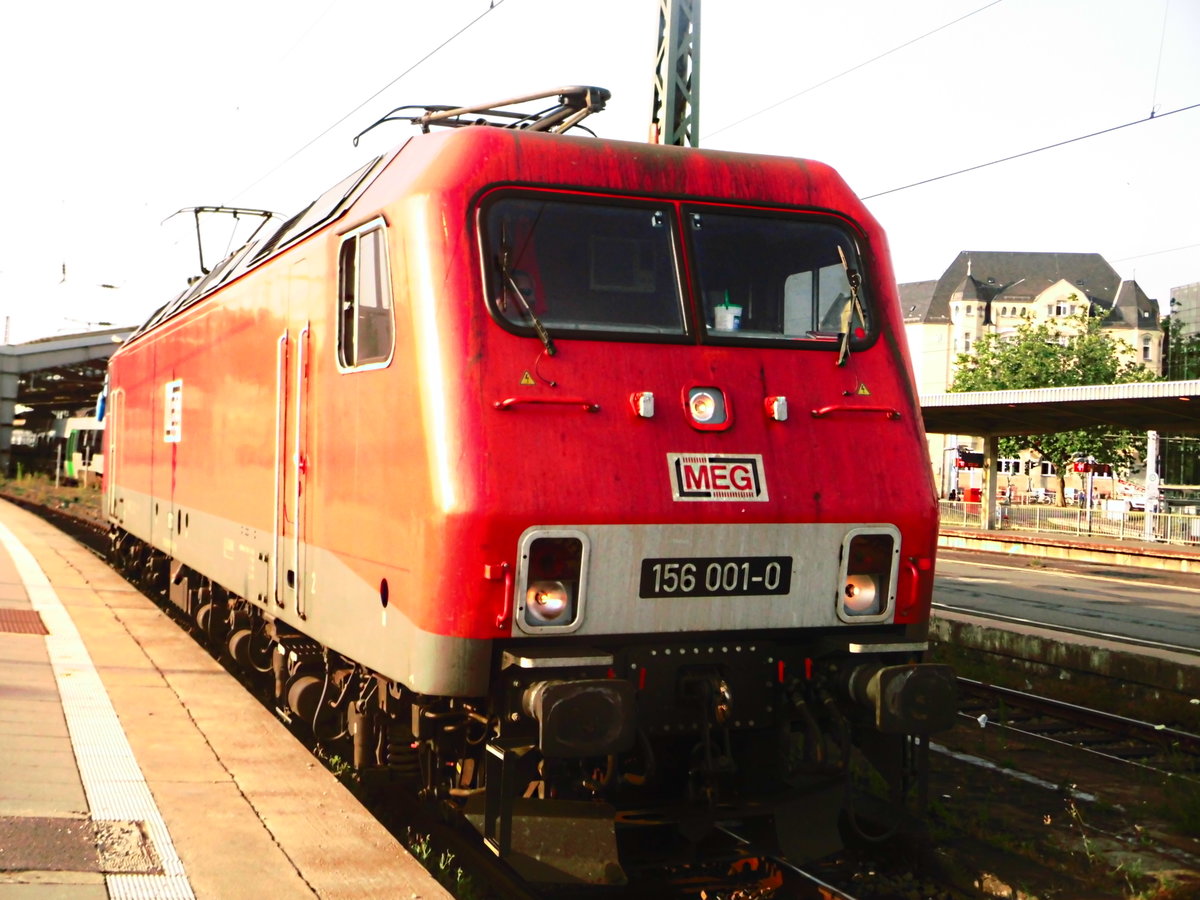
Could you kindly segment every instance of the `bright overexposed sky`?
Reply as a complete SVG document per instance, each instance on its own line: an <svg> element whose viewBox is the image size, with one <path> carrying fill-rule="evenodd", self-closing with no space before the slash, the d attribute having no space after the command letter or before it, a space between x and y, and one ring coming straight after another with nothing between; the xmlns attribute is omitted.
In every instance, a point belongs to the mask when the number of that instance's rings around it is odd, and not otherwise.
<svg viewBox="0 0 1200 900"><path fill-rule="evenodd" d="M602 137L645 141L650 122L658 0L357 0L211 0L189 5L145 0L63 0L6 7L0 83L5 128L1 148L4 208L0 221L0 322L13 342L84 329L98 323L137 324L179 291L198 269L191 214L168 218L181 207L220 205L267 208L289 216L368 159L413 133L406 124L385 124L354 148L351 138L396 105L482 103L570 84L596 84L614 93L607 110L587 122ZM702 0L700 135L704 147L813 158L837 168L887 229L899 282L936 279L962 250L1097 252L1166 307L1171 288L1200 280L1200 106L1200 87L1200 0L846 0L823 4L778 0ZM897 188L1129 123L1128 127L917 187ZM205 260L211 264L246 233L210 233Z"/></svg>

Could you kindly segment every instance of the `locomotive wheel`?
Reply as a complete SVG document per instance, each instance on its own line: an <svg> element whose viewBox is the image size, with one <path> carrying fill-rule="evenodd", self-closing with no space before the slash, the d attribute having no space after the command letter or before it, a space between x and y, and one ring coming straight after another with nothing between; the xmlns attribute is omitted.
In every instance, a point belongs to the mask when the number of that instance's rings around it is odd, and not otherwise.
<svg viewBox="0 0 1200 900"><path fill-rule="evenodd" d="M249 669L251 664L251 644L253 636L249 628L239 628L231 632L226 643L226 648L231 660L243 669Z"/></svg>
<svg viewBox="0 0 1200 900"><path fill-rule="evenodd" d="M200 631L207 636L209 633L209 628L213 611L213 604L209 603L203 603L197 609L194 618Z"/></svg>
<svg viewBox="0 0 1200 900"><path fill-rule="evenodd" d="M287 703L290 710L301 719L311 725L318 709L323 686L323 679L317 676L309 674L299 674L290 680L286 689Z"/></svg>

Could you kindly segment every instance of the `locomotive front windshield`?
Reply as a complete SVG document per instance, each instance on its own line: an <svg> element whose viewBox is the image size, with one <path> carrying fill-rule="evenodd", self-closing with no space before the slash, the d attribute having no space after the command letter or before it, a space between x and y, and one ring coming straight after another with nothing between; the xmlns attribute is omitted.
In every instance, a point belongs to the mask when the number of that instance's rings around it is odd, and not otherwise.
<svg viewBox="0 0 1200 900"><path fill-rule="evenodd" d="M854 339L866 337L865 304L858 281L860 271L854 244L842 229L826 222L802 219L751 215L706 209L686 211L686 229L693 249L692 254L707 334L718 339L770 339L835 341L848 329Z"/></svg>
<svg viewBox="0 0 1200 900"><path fill-rule="evenodd" d="M848 331L850 344L859 347L868 337L871 321L856 243L849 231L826 216L732 210L714 205L607 203L593 200L502 195L487 206L481 218L488 297L494 314L508 329L531 334L542 328L552 336L594 337L627 335L629 339L679 340L698 333L705 342L768 343L834 348ZM692 284L687 292L680 261L686 253Z"/></svg>
<svg viewBox="0 0 1200 900"><path fill-rule="evenodd" d="M508 198L491 204L484 221L489 238L489 265L492 303L505 322L524 327L535 317L551 332L587 331L684 334L682 307L668 209L648 206L614 206L590 203Z"/></svg>

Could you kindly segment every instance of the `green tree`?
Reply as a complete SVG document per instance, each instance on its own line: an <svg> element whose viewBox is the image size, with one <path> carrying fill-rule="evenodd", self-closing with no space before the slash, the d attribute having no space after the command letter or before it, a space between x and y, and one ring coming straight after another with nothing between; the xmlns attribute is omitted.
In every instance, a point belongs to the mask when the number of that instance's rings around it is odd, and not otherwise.
<svg viewBox="0 0 1200 900"><path fill-rule="evenodd" d="M958 354L951 391L1010 390L1155 381L1157 374L1128 359L1129 345L1110 336L1103 327L1104 315L1083 314L1047 323L1022 323L1014 334L985 333L975 344L971 353ZM1126 430L1101 426L1057 433L1001 438L1000 455L1014 458L1021 450L1031 449L1057 468L1059 505L1065 504L1065 474L1073 459L1087 456L1125 472L1139 457L1139 451L1144 445L1145 435Z"/></svg>

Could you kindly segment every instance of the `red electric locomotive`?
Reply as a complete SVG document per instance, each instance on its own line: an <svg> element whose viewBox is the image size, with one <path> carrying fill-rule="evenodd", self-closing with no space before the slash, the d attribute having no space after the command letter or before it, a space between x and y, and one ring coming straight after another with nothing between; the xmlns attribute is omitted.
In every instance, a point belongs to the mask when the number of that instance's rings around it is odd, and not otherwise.
<svg viewBox="0 0 1200 900"><path fill-rule="evenodd" d="M725 817L772 813L794 856L819 852L854 814L852 779L869 762L898 790L918 771L925 739L953 718L953 679L945 667L923 664L938 523L923 431L884 234L834 171L811 161L620 142L559 133L604 104L606 91L556 90L560 105L540 118L479 109L429 109L411 120L466 125L418 135L354 173L281 227L237 251L157 314L112 357L109 370L106 495L115 559L146 587L170 599L235 661L272 679L278 710L329 740L352 740L355 765L414 780L426 796L460 801L497 851L517 861L533 856L593 881L620 879L615 841L585 828L587 849L540 837L537 823L587 820L619 838L686 819L693 838Z"/></svg>

